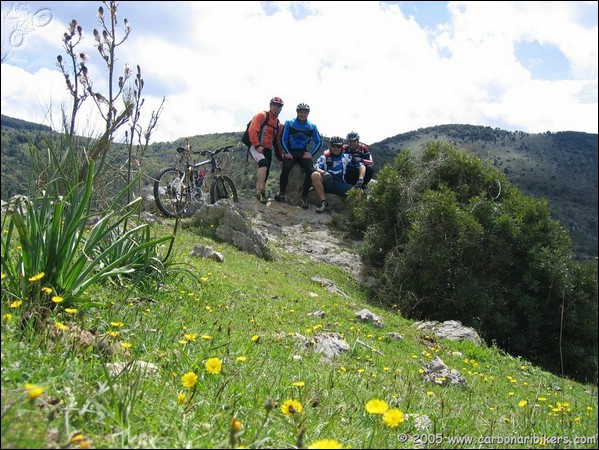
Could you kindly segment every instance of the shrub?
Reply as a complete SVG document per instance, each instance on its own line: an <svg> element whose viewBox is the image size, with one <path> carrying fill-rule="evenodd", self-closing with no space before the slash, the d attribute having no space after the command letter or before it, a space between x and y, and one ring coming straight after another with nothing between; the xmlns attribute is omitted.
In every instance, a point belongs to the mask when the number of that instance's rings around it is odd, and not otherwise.
<svg viewBox="0 0 599 450"><path fill-rule="evenodd" d="M348 227L365 239L361 254L369 265L380 266L378 296L383 303L398 306L408 317L416 319L459 320L478 329L489 342L494 341L506 351L526 357L547 368L586 380L596 379L597 338L595 333L597 322L597 266L583 267L573 259L571 242L567 232L551 217L547 200L524 195L497 170L485 167L479 159L446 143L430 142L418 155L407 152L399 153L392 164L383 168L367 199L349 202Z"/></svg>

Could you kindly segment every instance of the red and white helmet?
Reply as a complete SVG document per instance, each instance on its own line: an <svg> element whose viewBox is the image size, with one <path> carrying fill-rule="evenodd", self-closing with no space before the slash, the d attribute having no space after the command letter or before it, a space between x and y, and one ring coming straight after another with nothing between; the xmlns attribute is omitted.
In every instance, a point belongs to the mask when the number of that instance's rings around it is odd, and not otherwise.
<svg viewBox="0 0 599 450"><path fill-rule="evenodd" d="M279 97L273 97L270 101L271 106L272 104L283 107L281 106L285 105L284 104L283 100Z"/></svg>

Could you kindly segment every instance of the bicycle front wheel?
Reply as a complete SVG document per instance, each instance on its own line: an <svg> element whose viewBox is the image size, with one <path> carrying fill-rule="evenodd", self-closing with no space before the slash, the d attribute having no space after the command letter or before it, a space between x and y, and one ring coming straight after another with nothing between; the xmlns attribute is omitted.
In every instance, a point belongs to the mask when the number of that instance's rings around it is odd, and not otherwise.
<svg viewBox="0 0 599 450"><path fill-rule="evenodd" d="M215 178L211 186L210 192L211 198L211 203L213 204L220 200L226 199L230 199L234 202L238 202L238 196L236 188L232 180L228 177L223 175Z"/></svg>
<svg viewBox="0 0 599 450"><path fill-rule="evenodd" d="M184 180L184 173L174 167L169 167L161 170L154 183L154 188L153 192L155 201L158 208L166 217L175 217L180 214L185 214L189 207L190 203L190 198L189 189Z"/></svg>

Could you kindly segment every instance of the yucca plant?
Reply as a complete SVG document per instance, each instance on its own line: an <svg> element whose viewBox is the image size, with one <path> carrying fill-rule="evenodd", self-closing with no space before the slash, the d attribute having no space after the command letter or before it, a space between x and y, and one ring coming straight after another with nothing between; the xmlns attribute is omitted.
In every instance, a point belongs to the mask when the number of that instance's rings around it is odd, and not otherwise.
<svg viewBox="0 0 599 450"><path fill-rule="evenodd" d="M58 303L67 304L74 302L91 303L84 292L92 285L106 279L116 280L124 274L160 275L159 245L173 238L169 236L152 239L148 225L143 224L127 230L123 225L138 209L142 199L137 199L121 209L114 208L98 213L91 212L92 189L95 163L91 160L85 183L76 184L63 198L55 198L45 191L36 199L19 198L7 214L5 232L2 239L2 267L5 284L2 297L48 306ZM88 222L96 216L101 216L90 229ZM16 242L20 244L18 248L11 248Z"/></svg>

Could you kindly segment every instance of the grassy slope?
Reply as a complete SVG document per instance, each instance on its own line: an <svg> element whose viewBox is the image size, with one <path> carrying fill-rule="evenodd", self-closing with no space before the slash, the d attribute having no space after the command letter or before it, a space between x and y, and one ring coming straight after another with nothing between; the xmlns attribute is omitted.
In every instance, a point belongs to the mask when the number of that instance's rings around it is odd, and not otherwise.
<svg viewBox="0 0 599 450"><path fill-rule="evenodd" d="M176 244L176 260L191 264L195 277L172 279L158 293L141 295L131 301L125 292L106 287L91 296L109 303L109 308L88 310L75 318L60 310L50 320L67 324L71 329L57 333L53 325L33 332L19 329L21 310L2 303L2 448L30 448L66 446L74 435L71 446L90 444L99 448L211 448L241 445L251 448L288 448L297 444L301 434L305 448L319 439L333 439L349 448L413 448L424 442L424 447L461 448L597 448L597 388L559 378L493 348L480 348L468 343L452 342L421 334L397 311L381 309L369 301L370 296L340 269L275 250L277 261L267 262L188 231L181 231ZM320 332L340 332L352 350L329 361L299 343L296 333L309 337ZM467 387L437 385L422 381L419 371L436 355L467 378ZM408 415L406 421L393 428L365 410L366 401L379 398ZM116 353L105 359L93 346L87 347L71 336L81 325L110 340ZM143 375L130 368L118 377L109 376L104 362L145 360L157 365L157 373ZM225 256L224 264L187 256L195 243L209 244ZM384 318L384 328L356 322L354 313L365 307ZM333 294L310 279L316 275L333 280L348 298ZM302 406L302 413L288 417L281 412L282 403L295 398ZM207 374L203 363L212 356L224 361L220 374ZM30 382L45 388L42 396L29 401L23 385ZM200 377L195 389L183 388L180 377L191 371ZM241 421L241 430L231 438L231 418ZM415 414L429 417L430 425L420 429ZM388 332L399 332L404 338L400 341L387 339ZM449 441L463 436L475 439L469 444ZM318 310L326 311L323 318L307 315ZM574 438L595 437L583 443L574 444ZM516 440L507 445L490 436ZM177 403L177 394L187 397L184 404ZM399 443L405 432L409 442ZM170 230L159 227L160 235Z"/></svg>

